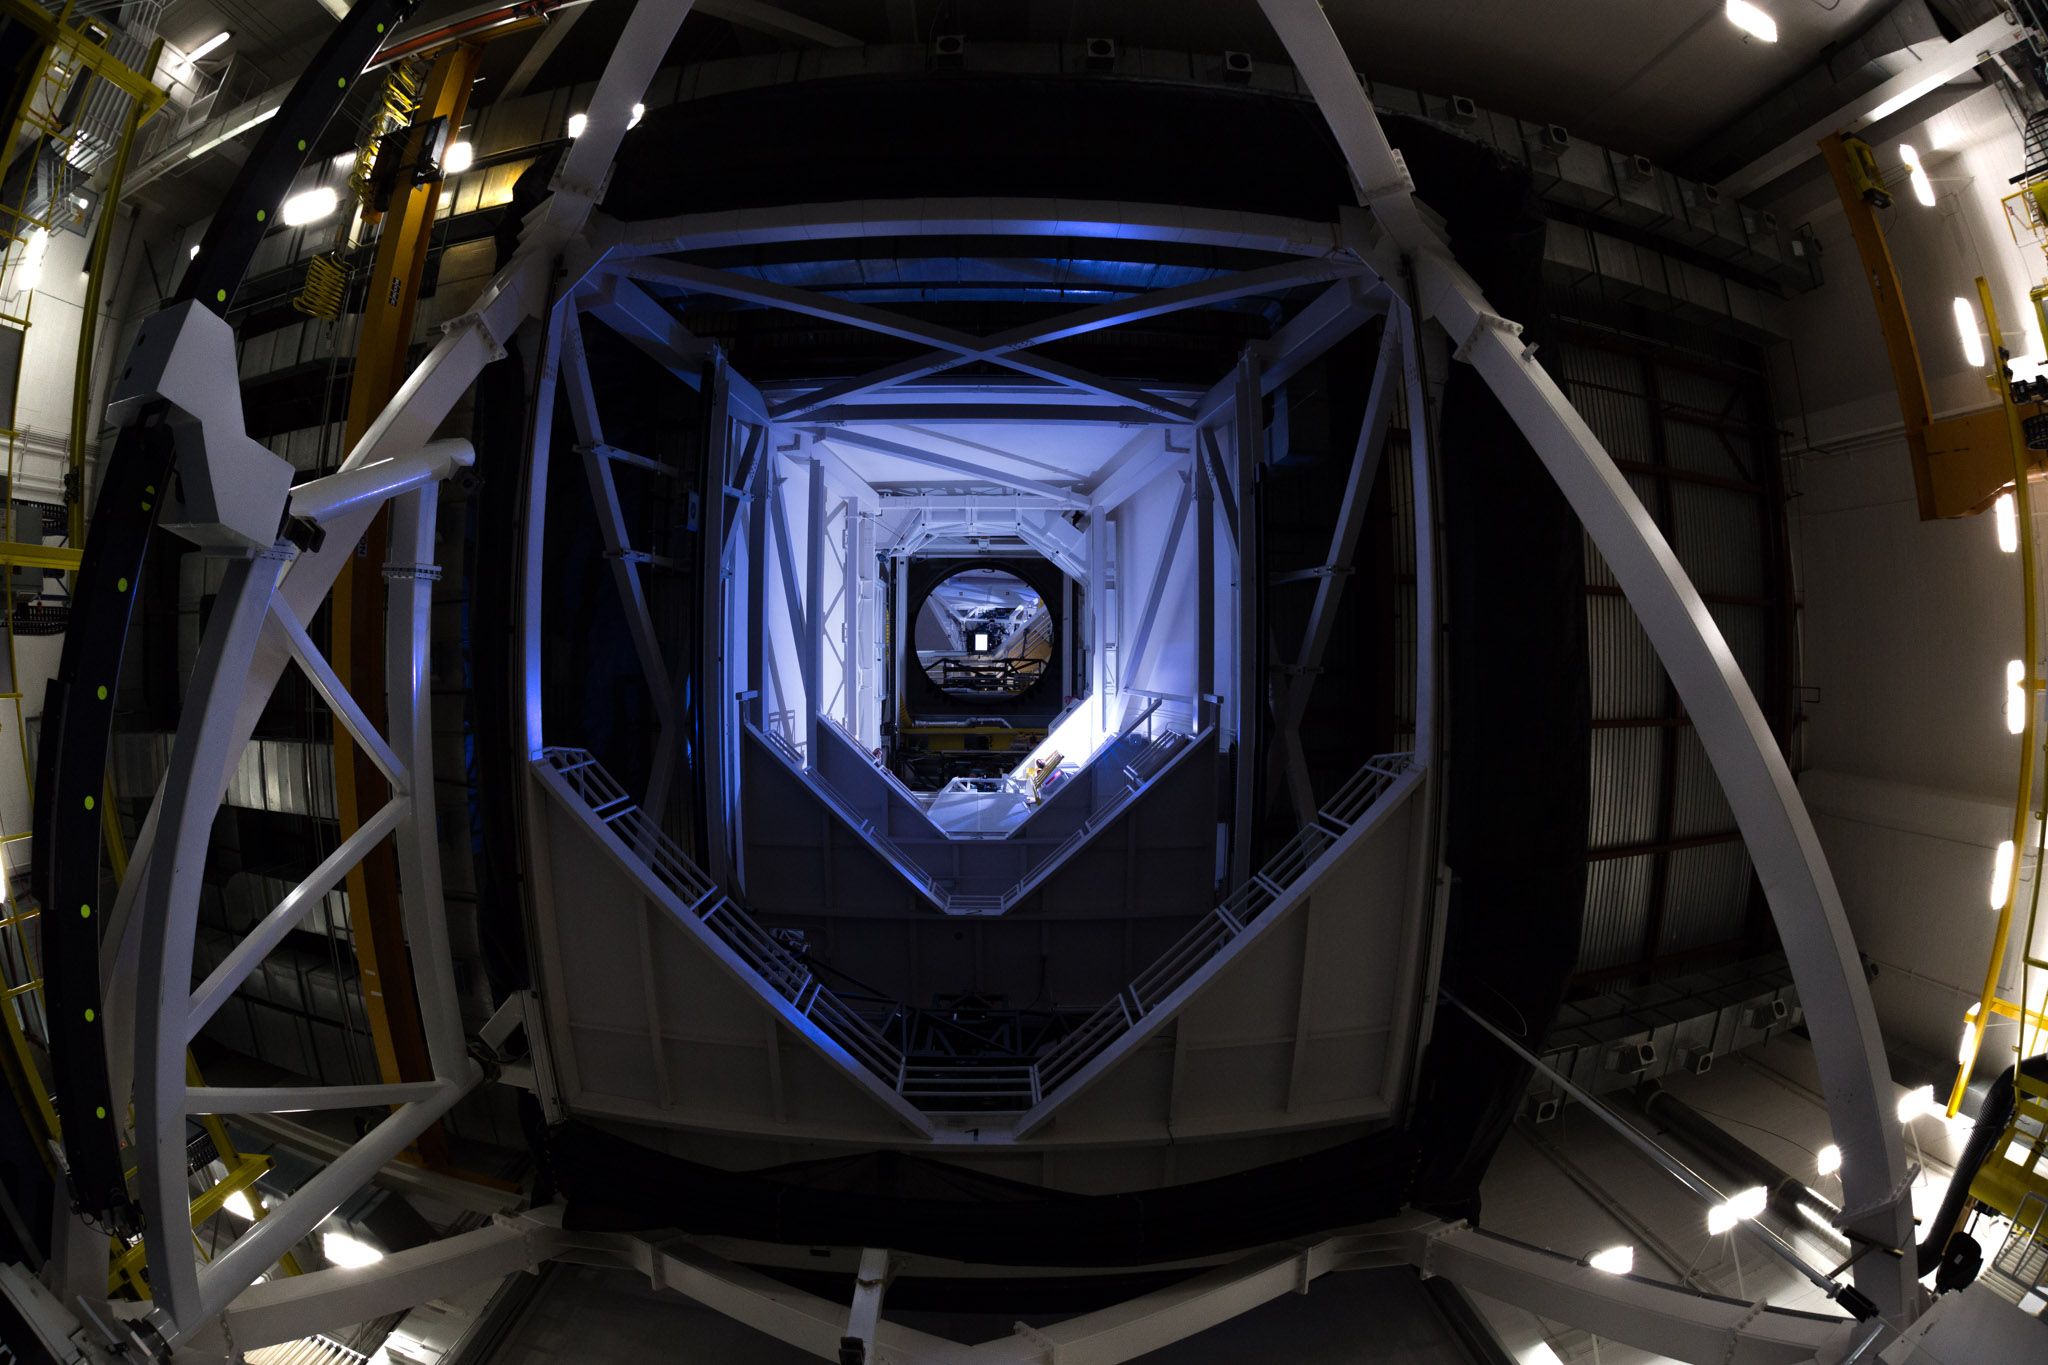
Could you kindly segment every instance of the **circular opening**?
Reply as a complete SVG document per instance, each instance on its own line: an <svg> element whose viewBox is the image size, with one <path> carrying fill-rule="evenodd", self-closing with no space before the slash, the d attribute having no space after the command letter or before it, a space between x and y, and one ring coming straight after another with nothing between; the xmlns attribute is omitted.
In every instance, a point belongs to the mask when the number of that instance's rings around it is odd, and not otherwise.
<svg viewBox="0 0 2048 1365"><path fill-rule="evenodd" d="M971 568L952 573L932 588L917 614L913 639L919 663L932 684L958 697L1016 697L1036 686L1053 657L1054 620L1037 591L1022 579L1003 569Z"/></svg>

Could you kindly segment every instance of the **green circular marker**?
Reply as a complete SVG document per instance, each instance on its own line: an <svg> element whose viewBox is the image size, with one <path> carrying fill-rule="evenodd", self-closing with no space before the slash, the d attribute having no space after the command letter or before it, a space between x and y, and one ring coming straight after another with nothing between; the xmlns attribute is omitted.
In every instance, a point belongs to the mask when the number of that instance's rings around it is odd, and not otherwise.
<svg viewBox="0 0 2048 1365"><path fill-rule="evenodd" d="M126 592L129 586L129 582L124 576L117 579L117 591Z"/></svg>
<svg viewBox="0 0 2048 1365"><path fill-rule="evenodd" d="M81 904L81 918L89 919L91 915L91 908L89 904Z"/></svg>
<svg viewBox="0 0 2048 1365"><path fill-rule="evenodd" d="M379 22L376 26L376 32L380 34L385 33L385 25Z"/></svg>
<svg viewBox="0 0 2048 1365"><path fill-rule="evenodd" d="M297 150L301 152L306 152L308 144L306 140L302 138L297 140Z"/></svg>
<svg viewBox="0 0 2048 1365"><path fill-rule="evenodd" d="M345 88L346 84L346 77L337 77L337 88Z"/></svg>
<svg viewBox="0 0 2048 1365"><path fill-rule="evenodd" d="M106 686L102 685L97 688L97 698L103 701L107 699L108 694L108 690Z"/></svg>
<svg viewBox="0 0 2048 1365"><path fill-rule="evenodd" d="M153 494L157 491L154 485L145 485L145 493Z"/></svg>
<svg viewBox="0 0 2048 1365"><path fill-rule="evenodd" d="M96 1117L103 1120L107 1117L107 1110L102 1106L96 1108Z"/></svg>
<svg viewBox="0 0 2048 1365"><path fill-rule="evenodd" d="M266 210L258 209L255 214L256 220L260 223L266 221L267 215Z"/></svg>
<svg viewBox="0 0 2048 1365"><path fill-rule="evenodd" d="M96 1021L96 1012L89 1008L84 1011L84 1015L86 1022L90 1023Z"/></svg>
<svg viewBox="0 0 2048 1365"><path fill-rule="evenodd" d="M93 796L88 795L84 799L84 808L89 811L95 808L96 802Z"/></svg>
<svg viewBox="0 0 2048 1365"><path fill-rule="evenodd" d="M142 510L147 511L151 510L152 504L147 501L143 501L140 505Z"/></svg>
<svg viewBox="0 0 2048 1365"><path fill-rule="evenodd" d="M216 293L217 302L225 303L227 299L227 293L225 289L218 289Z"/></svg>

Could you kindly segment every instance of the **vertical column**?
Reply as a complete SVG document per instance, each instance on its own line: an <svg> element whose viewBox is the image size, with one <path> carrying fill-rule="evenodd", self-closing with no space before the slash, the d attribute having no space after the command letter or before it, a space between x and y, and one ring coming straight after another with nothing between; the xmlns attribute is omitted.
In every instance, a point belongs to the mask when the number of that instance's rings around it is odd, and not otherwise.
<svg viewBox="0 0 2048 1365"><path fill-rule="evenodd" d="M1213 486L1201 467L1200 441L1190 455L1189 486L1193 499L1196 559L1192 585L1196 619L1195 659L1192 710L1197 728L1220 723L1221 718L1216 703L1216 641L1217 605L1215 587L1215 549L1217 508Z"/></svg>
<svg viewBox="0 0 2048 1365"><path fill-rule="evenodd" d="M824 563L827 552L824 515L825 493L822 457L814 452L809 464L806 537L807 543L804 622L807 636L798 640L798 648L804 652L804 728L807 766L816 768L818 759L818 722L824 706L823 673L825 618L823 589Z"/></svg>
<svg viewBox="0 0 2048 1365"><path fill-rule="evenodd" d="M1233 625L1236 671L1231 709L1235 719L1234 772L1235 791L1230 878L1233 888L1250 875L1258 768L1256 750L1265 712L1263 585L1258 494L1263 445L1262 394L1258 362L1248 350L1240 356L1235 379L1234 440L1236 459L1236 545L1234 588L1236 611Z"/></svg>
<svg viewBox="0 0 2048 1365"><path fill-rule="evenodd" d="M436 1079L460 1076L466 1063L466 1048L450 953L436 821L430 702L430 644L432 589L441 572L433 558L439 484L430 482L392 501L388 542L385 657L388 743L405 768L411 799L407 816L395 832L401 906L429 1059Z"/></svg>
<svg viewBox="0 0 2048 1365"><path fill-rule="evenodd" d="M714 356L707 388L710 396L699 504L699 673L696 680L697 752L701 766L701 801L704 843L698 854L707 873L716 885L730 885L733 872L730 813L736 796L731 761L735 727L733 677L728 662L727 622L731 574L728 556L728 528L736 524L736 513L728 511L729 499L734 498L735 452L729 376L722 352Z"/></svg>

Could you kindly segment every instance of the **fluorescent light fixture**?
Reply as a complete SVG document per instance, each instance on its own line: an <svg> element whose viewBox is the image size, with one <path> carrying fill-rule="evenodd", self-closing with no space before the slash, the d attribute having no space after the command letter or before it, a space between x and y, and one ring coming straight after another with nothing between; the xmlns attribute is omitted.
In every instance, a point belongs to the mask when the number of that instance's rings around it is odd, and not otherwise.
<svg viewBox="0 0 2048 1365"><path fill-rule="evenodd" d="M1615 1275L1626 1275L1632 1273L1634 1260L1634 1247L1629 1245L1619 1245L1602 1250L1589 1258L1588 1264L1591 1268Z"/></svg>
<svg viewBox="0 0 2048 1365"><path fill-rule="evenodd" d="M329 1263L337 1267L357 1268L373 1264L383 1259L384 1253L379 1249L344 1232L328 1231L323 1234L321 1242L322 1254Z"/></svg>
<svg viewBox="0 0 2048 1365"><path fill-rule="evenodd" d="M256 1208L246 1191L238 1190L229 1194L223 1203L224 1210L245 1222L253 1222L258 1217Z"/></svg>
<svg viewBox="0 0 2048 1365"><path fill-rule="evenodd" d="M1960 1039L1957 1054L1958 1066L1967 1066L1972 1062L1977 1038L1977 1006L1973 1004L1966 1013L1965 1026Z"/></svg>
<svg viewBox="0 0 2048 1365"><path fill-rule="evenodd" d="M83 195L74 195L73 197L75 206L82 210L90 209L91 201Z"/></svg>
<svg viewBox="0 0 2048 1365"><path fill-rule="evenodd" d="M568 137L572 139L580 137L587 124L587 113L575 113L568 118L567 131Z"/></svg>
<svg viewBox="0 0 2048 1365"><path fill-rule="evenodd" d="M302 226L320 221L335 212L339 204L339 196L333 188L324 186L293 195L285 200L280 211L281 221L288 226Z"/></svg>
<svg viewBox="0 0 2048 1365"><path fill-rule="evenodd" d="M195 243L190 247L188 259L195 259L200 251L200 245Z"/></svg>
<svg viewBox="0 0 2048 1365"><path fill-rule="evenodd" d="M2018 547L2018 531L2016 503L2013 493L2000 494L1994 505L1994 510L1999 548L2005 553L2014 553Z"/></svg>
<svg viewBox="0 0 2048 1365"><path fill-rule="evenodd" d="M2015 854L2015 846L2012 840L2003 840L1996 850L1988 899L1992 910L1999 910L2005 907L2009 886L2013 878Z"/></svg>
<svg viewBox="0 0 2048 1365"><path fill-rule="evenodd" d="M210 54L228 42L232 36L231 31L222 31L200 44L187 55L187 60L196 62Z"/></svg>
<svg viewBox="0 0 2048 1365"><path fill-rule="evenodd" d="M1910 1123L1920 1118L1943 1112L1935 1099L1931 1085L1910 1091L1901 1097L1897 1104L1896 1113L1898 1120L1903 1123Z"/></svg>
<svg viewBox="0 0 2048 1365"><path fill-rule="evenodd" d="M2009 733L2017 735L2024 731L2029 711L2029 699L2026 694L2024 664L2019 660L2010 660L2007 666L2006 722ZM2002 902L1995 901L1993 907L1997 909Z"/></svg>
<svg viewBox="0 0 2048 1365"><path fill-rule="evenodd" d="M1981 368L1985 363L1985 354L1974 308L1968 299L1958 296L1953 299L1953 313L1967 363L1974 368Z"/></svg>
<svg viewBox="0 0 2048 1365"><path fill-rule="evenodd" d="M273 105L252 115L242 122L195 145L186 152L186 159L196 159L216 147L263 123L276 116L279 106Z"/></svg>
<svg viewBox="0 0 2048 1365"><path fill-rule="evenodd" d="M19 260L15 284L17 291L31 291L39 287L50 239L47 228L35 227L24 244Z"/></svg>
<svg viewBox="0 0 2048 1365"><path fill-rule="evenodd" d="M468 170L474 163L474 150L472 144L467 141L457 141L450 146L445 156L442 169L445 174L454 174Z"/></svg>
<svg viewBox="0 0 2048 1365"><path fill-rule="evenodd" d="M972 637L972 651L976 653L986 653L989 648L989 634L980 632L975 632Z"/></svg>
<svg viewBox="0 0 2048 1365"><path fill-rule="evenodd" d="M1741 1221L1752 1220L1761 1215L1767 1205L1769 1195L1763 1186L1753 1186L1736 1193L1723 1203L1709 1210L1708 1225L1710 1233L1717 1235L1730 1231Z"/></svg>
<svg viewBox="0 0 2048 1365"><path fill-rule="evenodd" d="M1775 43L1778 39L1778 25L1771 15L1749 0L1726 0L1725 13L1728 20L1743 32L1764 42Z"/></svg>
<svg viewBox="0 0 2048 1365"><path fill-rule="evenodd" d="M1841 1150L1837 1144L1827 1144L1817 1153L1816 1160L1817 1173L1822 1176L1832 1175L1839 1172L1842 1162Z"/></svg>
<svg viewBox="0 0 2048 1365"><path fill-rule="evenodd" d="M637 125L644 116L646 108L645 104L636 102L632 107L628 126L629 130Z"/></svg>
<svg viewBox="0 0 2048 1365"><path fill-rule="evenodd" d="M1934 189L1923 167L1916 150L1911 144L1901 143L1899 149L1900 157L1908 170L1913 193L1920 204L1932 207L1936 201Z"/></svg>

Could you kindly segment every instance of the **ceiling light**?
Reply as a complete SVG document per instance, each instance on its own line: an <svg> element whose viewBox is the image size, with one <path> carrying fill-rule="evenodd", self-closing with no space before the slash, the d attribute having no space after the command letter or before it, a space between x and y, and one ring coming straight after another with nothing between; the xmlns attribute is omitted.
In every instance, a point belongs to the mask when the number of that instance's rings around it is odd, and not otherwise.
<svg viewBox="0 0 2048 1365"><path fill-rule="evenodd" d="M188 259L195 259L200 251L200 245L195 243L190 247Z"/></svg>
<svg viewBox="0 0 2048 1365"><path fill-rule="evenodd" d="M196 159L216 147L238 136L242 133L276 116L280 106L274 105L258 112L243 122L212 136L188 149L186 153L186 159Z"/></svg>
<svg viewBox="0 0 2048 1365"><path fill-rule="evenodd" d="M1959 1066L1968 1066L1974 1059L1977 1041L1977 1020L1978 1006L1973 1003L1966 1012L1965 1025L1958 1047L1957 1058Z"/></svg>
<svg viewBox="0 0 2048 1365"><path fill-rule="evenodd" d="M1933 206L1936 201L1934 189L1921 163L1916 149L1910 144L1901 143L1899 149L1901 158L1908 170L1912 189L1918 202L1924 206Z"/></svg>
<svg viewBox="0 0 2048 1365"><path fill-rule="evenodd" d="M629 130L637 126L644 116L646 106L642 103L635 103L632 107L631 115L628 126Z"/></svg>
<svg viewBox="0 0 2048 1365"><path fill-rule="evenodd" d="M1903 1123L1910 1123L1917 1119L1941 1112L1934 1096L1932 1085L1910 1091L1899 1099L1895 1110L1898 1120Z"/></svg>
<svg viewBox="0 0 2048 1365"><path fill-rule="evenodd" d="M1778 39L1778 27L1771 15L1749 0L1726 0L1725 13L1728 20L1746 34L1765 42L1775 43Z"/></svg>
<svg viewBox="0 0 2048 1365"><path fill-rule="evenodd" d="M17 291L32 291L39 286L50 239L47 229L37 226L31 232L24 245L19 260L15 286Z"/></svg>
<svg viewBox="0 0 2048 1365"><path fill-rule="evenodd" d="M187 55L187 60L196 62L213 52L229 41L232 35L230 31L222 31L200 44Z"/></svg>
<svg viewBox="0 0 2048 1365"><path fill-rule="evenodd" d="M569 117L567 125L567 132L569 139L579 138L587 125L587 113L575 113Z"/></svg>
<svg viewBox="0 0 2048 1365"><path fill-rule="evenodd" d="M323 1234L321 1244L322 1254L329 1263L337 1267L356 1268L373 1264L383 1259L384 1253L379 1249L344 1232L330 1231Z"/></svg>
<svg viewBox="0 0 2048 1365"><path fill-rule="evenodd" d="M1999 495L1994 506L1998 544L2002 552L2010 554L2018 549L2018 529L2015 497L2010 492Z"/></svg>
<svg viewBox="0 0 2048 1365"><path fill-rule="evenodd" d="M1591 1268L1615 1275L1626 1275L1633 1272L1634 1248L1627 1244L1608 1248L1590 1257L1587 1263Z"/></svg>
<svg viewBox="0 0 2048 1365"><path fill-rule="evenodd" d="M445 156L442 169L445 174L456 174L470 169L474 162L474 150L472 144L466 141L458 141L450 146Z"/></svg>
<svg viewBox="0 0 2048 1365"><path fill-rule="evenodd" d="M2003 909L2007 901L2008 892L2014 871L2015 849L2013 841L2004 839L1997 847L1989 894L1990 909L1995 910Z"/></svg>
<svg viewBox="0 0 2048 1365"><path fill-rule="evenodd" d="M977 632L972 635L972 653L986 653L989 648L989 634Z"/></svg>
<svg viewBox="0 0 2048 1365"><path fill-rule="evenodd" d="M1957 295L1952 306L1957 328L1967 363L1974 368L1981 368L1985 362L1985 355L1974 309L1968 299Z"/></svg>
<svg viewBox="0 0 2048 1365"><path fill-rule="evenodd" d="M253 1222L259 1215L247 1191L238 1190L229 1194L223 1202L223 1209L244 1221Z"/></svg>
<svg viewBox="0 0 2048 1365"><path fill-rule="evenodd" d="M1716 1235L1730 1231L1741 1221L1751 1220L1761 1215L1768 1203L1768 1193L1763 1186L1754 1186L1736 1193L1723 1203L1710 1209L1708 1215L1709 1232Z"/></svg>
<svg viewBox="0 0 2048 1365"><path fill-rule="evenodd" d="M1839 1145L1827 1144L1816 1155L1816 1168L1819 1175L1824 1176L1836 1174L1841 1168L1842 1160Z"/></svg>
<svg viewBox="0 0 2048 1365"><path fill-rule="evenodd" d="M91 202L87 197L80 195L74 195L73 198L75 206L82 210L88 210L91 206Z"/></svg>
<svg viewBox="0 0 2048 1365"><path fill-rule="evenodd" d="M320 221L335 212L339 203L339 196L332 187L320 187L288 197L281 206L280 217L286 226L301 226Z"/></svg>
<svg viewBox="0 0 2048 1365"><path fill-rule="evenodd" d="M2005 718L2009 734L2018 735L2024 731L2029 713L2029 700L2026 694L2024 664L2019 660L2010 660L2006 668L2007 684L2005 707ZM1995 899L1993 908L1998 908L1998 903Z"/></svg>

